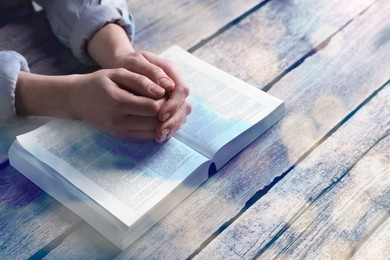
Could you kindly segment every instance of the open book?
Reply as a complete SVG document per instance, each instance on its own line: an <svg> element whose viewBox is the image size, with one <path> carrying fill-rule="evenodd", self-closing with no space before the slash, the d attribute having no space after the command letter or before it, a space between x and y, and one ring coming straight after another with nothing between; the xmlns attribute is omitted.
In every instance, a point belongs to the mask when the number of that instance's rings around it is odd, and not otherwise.
<svg viewBox="0 0 390 260"><path fill-rule="evenodd" d="M191 90L190 100L194 109L178 133L166 143L160 144L153 142L141 143L119 140L98 131L78 120L52 120L34 131L18 136L9 151L10 164L49 194L76 213L122 250L127 247L202 184L208 177L210 172L218 170L232 158L284 115L284 105L282 101L267 94L202 61L178 47L174 46L160 55L165 58L172 60L178 64Z"/></svg>

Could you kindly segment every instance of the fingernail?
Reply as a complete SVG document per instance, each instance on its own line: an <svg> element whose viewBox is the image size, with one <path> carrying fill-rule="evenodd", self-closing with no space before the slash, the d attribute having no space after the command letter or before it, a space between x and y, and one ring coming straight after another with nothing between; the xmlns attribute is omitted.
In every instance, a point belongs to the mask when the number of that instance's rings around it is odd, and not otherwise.
<svg viewBox="0 0 390 260"><path fill-rule="evenodd" d="M167 140L168 135L170 130L168 129L164 129L162 132L162 136L158 139L158 143L161 143Z"/></svg>
<svg viewBox="0 0 390 260"><path fill-rule="evenodd" d="M171 80L167 78L163 78L159 80L159 85L164 88L164 89L169 88L174 86L174 82Z"/></svg>
<svg viewBox="0 0 390 260"><path fill-rule="evenodd" d="M151 92L157 95L163 95L165 92L165 90L159 86L157 85L153 85L155 84L151 85L149 89L150 89Z"/></svg>
<svg viewBox="0 0 390 260"><path fill-rule="evenodd" d="M165 140L170 130L168 129L164 129L162 132L162 140L164 138Z"/></svg>
<svg viewBox="0 0 390 260"><path fill-rule="evenodd" d="M163 121L166 121L171 115L171 114L169 111L167 114L166 112L163 116Z"/></svg>

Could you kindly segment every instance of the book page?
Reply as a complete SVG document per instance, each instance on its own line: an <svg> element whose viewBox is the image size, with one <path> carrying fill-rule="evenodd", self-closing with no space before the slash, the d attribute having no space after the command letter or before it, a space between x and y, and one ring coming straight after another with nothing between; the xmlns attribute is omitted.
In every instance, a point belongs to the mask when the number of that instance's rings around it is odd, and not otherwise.
<svg viewBox="0 0 390 260"><path fill-rule="evenodd" d="M10 125L4 126L0 124L0 164L8 160L8 151L11 145L15 140L16 136L34 130L45 123L50 119L43 117L31 117L25 118L21 117L13 120Z"/></svg>
<svg viewBox="0 0 390 260"><path fill-rule="evenodd" d="M93 129L81 121L75 120L53 120L34 131L17 137L20 144L34 156L52 168L93 200L102 206L124 223L129 226L180 184L195 170L209 160L207 158L173 138L164 144L158 144L154 142L127 142L123 140L117 139Z"/></svg>
<svg viewBox="0 0 390 260"><path fill-rule="evenodd" d="M279 106L283 103L281 100L277 99L230 75L199 59L175 45L160 55L167 59L174 61L180 68L190 88L190 99L193 109L186 122L180 130L175 136L176 137L208 157L213 158L217 151L236 137L266 117Z"/></svg>

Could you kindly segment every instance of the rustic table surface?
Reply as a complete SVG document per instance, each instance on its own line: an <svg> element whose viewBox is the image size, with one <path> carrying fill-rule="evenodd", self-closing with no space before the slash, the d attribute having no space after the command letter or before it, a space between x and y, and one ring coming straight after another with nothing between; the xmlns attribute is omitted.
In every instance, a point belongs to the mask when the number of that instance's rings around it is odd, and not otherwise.
<svg viewBox="0 0 390 260"><path fill-rule="evenodd" d="M174 259L193 258L205 259L276 258L324 258L389 259L390 251L390 1L386 0L235 0L204 0L200 1L148 0L143 1L127 0L137 23L136 48L160 52L173 44L181 46L200 58L285 101L287 110L285 117L238 155L123 253L77 216L38 188L6 163L0 166L0 259L42 258L53 259L67 258L71 259L150 258ZM0 50L13 49L23 54L27 59L33 72L48 74L64 74L87 71L53 36L43 12L0 28Z"/></svg>

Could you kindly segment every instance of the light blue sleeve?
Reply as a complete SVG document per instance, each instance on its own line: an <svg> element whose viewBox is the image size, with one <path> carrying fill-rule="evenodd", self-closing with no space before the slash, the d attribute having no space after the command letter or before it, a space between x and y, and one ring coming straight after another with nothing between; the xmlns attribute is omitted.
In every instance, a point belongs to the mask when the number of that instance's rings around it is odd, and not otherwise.
<svg viewBox="0 0 390 260"><path fill-rule="evenodd" d="M29 72L29 68L26 60L23 56L16 52L12 51L0 51L0 126L6 126L11 125L13 121L16 117L15 102L15 89L18 75L21 70Z"/></svg>
<svg viewBox="0 0 390 260"><path fill-rule="evenodd" d="M100 29L106 24L110 22L115 22L123 27L131 41L134 39L134 19L128 11L126 1L124 0L36 0L36 2L46 10L47 16L53 31L58 38L65 46L70 47L74 55L85 64L92 65L96 64L88 54L86 49L88 40Z"/></svg>

